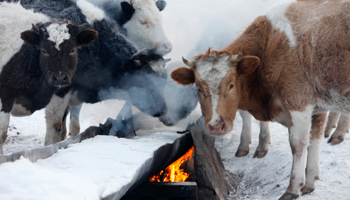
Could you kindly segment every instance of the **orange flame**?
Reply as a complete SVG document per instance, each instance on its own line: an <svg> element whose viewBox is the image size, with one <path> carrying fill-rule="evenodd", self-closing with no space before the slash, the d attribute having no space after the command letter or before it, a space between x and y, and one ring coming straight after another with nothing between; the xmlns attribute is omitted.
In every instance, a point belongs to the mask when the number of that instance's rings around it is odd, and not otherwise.
<svg viewBox="0 0 350 200"><path fill-rule="evenodd" d="M192 158L193 157L194 147L193 145L188 151L188 152L181 157L170 165L164 170L163 170L158 174L149 179L150 183L151 182L183 182L191 175L183 171L183 169L180 169L180 166L186 161ZM161 179L162 176L163 181Z"/></svg>

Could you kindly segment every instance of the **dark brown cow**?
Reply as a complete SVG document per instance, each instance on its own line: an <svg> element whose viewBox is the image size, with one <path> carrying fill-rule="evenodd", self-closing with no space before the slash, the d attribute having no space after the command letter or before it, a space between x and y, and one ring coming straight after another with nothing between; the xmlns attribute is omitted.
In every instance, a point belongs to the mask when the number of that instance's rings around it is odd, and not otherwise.
<svg viewBox="0 0 350 200"><path fill-rule="evenodd" d="M205 118L207 133L215 135L222 135L232 130L233 122L237 109L249 111L257 120L266 121L276 121L288 127L291 147L293 155L293 164L290 179L290 183L285 193L280 199L294 199L300 195L312 192L315 188L315 181L319 179L320 174L319 159L319 149L326 117L326 111L330 110L350 114L350 15L350 1L307 1L284 1L265 15L257 18L239 38L222 51L213 51L209 49L205 54L196 56L193 61L183 60L190 68L181 67L174 71L171 75L174 80L183 85L196 83L202 111Z"/></svg>

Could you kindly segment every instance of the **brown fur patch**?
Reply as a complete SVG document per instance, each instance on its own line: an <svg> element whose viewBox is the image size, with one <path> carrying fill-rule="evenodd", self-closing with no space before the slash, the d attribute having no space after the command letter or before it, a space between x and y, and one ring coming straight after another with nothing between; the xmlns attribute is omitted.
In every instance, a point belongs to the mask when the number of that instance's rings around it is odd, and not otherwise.
<svg viewBox="0 0 350 200"><path fill-rule="evenodd" d="M323 113L321 114L317 114L312 116L312 125L310 133L311 137L310 140L319 139L322 137L323 137L324 128L326 123L327 117L327 113Z"/></svg>

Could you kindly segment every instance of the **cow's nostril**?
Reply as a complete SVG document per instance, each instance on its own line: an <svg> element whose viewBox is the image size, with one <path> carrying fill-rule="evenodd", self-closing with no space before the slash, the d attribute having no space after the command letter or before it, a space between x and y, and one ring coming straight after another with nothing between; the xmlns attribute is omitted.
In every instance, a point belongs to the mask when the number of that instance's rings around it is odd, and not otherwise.
<svg viewBox="0 0 350 200"><path fill-rule="evenodd" d="M167 53L171 52L172 50L172 46L173 45L169 44L164 43L162 46L166 52Z"/></svg>
<svg viewBox="0 0 350 200"><path fill-rule="evenodd" d="M61 85L66 84L68 80L68 76L65 74L56 74L54 75L53 76L54 84L57 85Z"/></svg>
<svg viewBox="0 0 350 200"><path fill-rule="evenodd" d="M224 123L224 121L221 116L216 120L216 124L219 125L225 124Z"/></svg>

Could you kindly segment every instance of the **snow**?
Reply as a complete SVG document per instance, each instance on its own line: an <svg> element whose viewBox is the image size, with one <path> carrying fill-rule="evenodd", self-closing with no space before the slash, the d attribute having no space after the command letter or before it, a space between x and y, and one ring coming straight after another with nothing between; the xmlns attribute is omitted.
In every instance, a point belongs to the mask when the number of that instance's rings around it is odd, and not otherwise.
<svg viewBox="0 0 350 200"><path fill-rule="evenodd" d="M183 130L189 121L195 121L201 114L198 106L189 117L173 127L166 127L161 125L158 119L139 115L143 121L137 126L144 126L143 130L137 132L138 136L131 139L121 139L113 137L101 136L86 140L81 143L70 145L68 149L63 149L50 158L33 163L23 158L17 161L0 165L0 199L98 199L118 190L130 181L137 170L151 155L153 151L163 144L171 142L180 136L173 131ZM230 196L230 200L243 199L270 200L279 198L287 188L292 164L292 156L289 144L288 133L286 128L276 123L270 123L271 141L268 154L262 159L252 158L258 143L259 123L253 119L252 131L253 135L249 154L245 157L238 158L234 156L239 144L242 120L238 114L234 124L234 128L228 135L217 137L216 146L222 157L226 169L233 173L242 175L242 182ZM167 0L167 6L163 12L164 24L165 31L174 47L172 53L167 56L176 61L189 54L191 50L199 41L204 31L212 30L212 34L219 34L226 30L218 28L214 30L207 29L207 24L216 23L232 31L233 38L237 37L255 17L266 10L275 0L222 0L218 1L206 0ZM301 200L313 200L350 199L350 136L347 134L343 143L335 146L328 145L326 140L322 141L320 156L321 164L321 173L320 180L316 182L316 190L310 194L300 197ZM9 135L5 143L4 149L5 155L23 149L43 146L46 128L45 123L45 111L41 110L28 117L11 117ZM123 105L124 101L111 100L93 105L84 103L81 114L81 132L90 126L95 126L106 121L108 117L115 118Z"/></svg>

